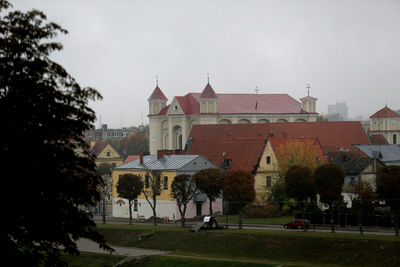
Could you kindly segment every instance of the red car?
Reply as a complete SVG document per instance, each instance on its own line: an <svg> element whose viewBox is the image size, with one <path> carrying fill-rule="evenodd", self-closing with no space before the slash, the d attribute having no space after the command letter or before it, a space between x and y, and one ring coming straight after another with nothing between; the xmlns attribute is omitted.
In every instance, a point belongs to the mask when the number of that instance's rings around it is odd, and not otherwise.
<svg viewBox="0 0 400 267"><path fill-rule="evenodd" d="M291 228L300 229L304 229L304 220L302 219L295 219L291 221L283 224L283 227L286 229ZM305 223L308 230L311 226L308 220L305 220Z"/></svg>

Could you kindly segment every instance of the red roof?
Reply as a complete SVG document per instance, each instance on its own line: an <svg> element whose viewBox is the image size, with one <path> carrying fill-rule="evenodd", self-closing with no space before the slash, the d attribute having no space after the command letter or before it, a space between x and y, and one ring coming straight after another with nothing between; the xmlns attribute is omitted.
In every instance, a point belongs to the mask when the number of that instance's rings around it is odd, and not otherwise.
<svg viewBox="0 0 400 267"><path fill-rule="evenodd" d="M164 94L158 86L159 85L157 85L153 92L148 100L150 101L151 100L159 100L166 101L168 100Z"/></svg>
<svg viewBox="0 0 400 267"><path fill-rule="evenodd" d="M203 156L211 161L218 166L223 166L224 158L227 160L232 160L229 170L241 170L250 172L255 171L265 146L266 139L262 138L260 139L249 139L233 140L227 139L223 140L213 139L208 140L200 139L196 139L191 143L188 154L198 154ZM222 155L224 151L225 156Z"/></svg>
<svg viewBox="0 0 400 267"><path fill-rule="evenodd" d="M193 125L190 135L193 139L208 140L244 139L249 139L263 137L279 137L302 138L318 138L325 154L331 151L339 150L341 148L354 149L353 144L369 144L371 143L360 122L274 122L276 123L254 124L225 124L203 125Z"/></svg>
<svg viewBox="0 0 400 267"><path fill-rule="evenodd" d="M202 93L200 97L200 98L205 99L213 99L217 98L217 96L213 89L209 83L208 82Z"/></svg>
<svg viewBox="0 0 400 267"><path fill-rule="evenodd" d="M397 113L392 110L386 106L385 107L373 114L370 118L387 118L400 117L400 114Z"/></svg>
<svg viewBox="0 0 400 267"><path fill-rule="evenodd" d="M91 152L97 157L104 149L107 145L107 142L105 141L100 141L96 142L94 146L91 148Z"/></svg>
<svg viewBox="0 0 400 267"><path fill-rule="evenodd" d="M372 144L378 145L389 144L385 137L381 134L376 134L378 135L371 135L370 138Z"/></svg>
<svg viewBox="0 0 400 267"><path fill-rule="evenodd" d="M300 102L291 97L287 94L217 94L218 99L217 106L219 114L299 114L303 113ZM201 94L197 93L189 93L184 96L177 96L176 98L185 115L191 115L200 114L200 108L199 99L201 98ZM169 105L162 109L158 115L164 115L168 112Z"/></svg>
<svg viewBox="0 0 400 267"><path fill-rule="evenodd" d="M130 155L124 160L123 164L133 161L139 158L141 156L139 155Z"/></svg>

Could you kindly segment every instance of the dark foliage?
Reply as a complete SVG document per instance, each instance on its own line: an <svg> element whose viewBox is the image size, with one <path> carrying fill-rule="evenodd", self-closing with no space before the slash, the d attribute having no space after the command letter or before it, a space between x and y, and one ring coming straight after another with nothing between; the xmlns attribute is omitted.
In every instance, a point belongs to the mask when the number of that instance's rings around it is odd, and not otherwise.
<svg viewBox="0 0 400 267"><path fill-rule="evenodd" d="M291 166L285 175L285 184L284 182L286 194L289 198L293 198L299 201L304 201L309 198L313 198L316 194L316 190L311 173L310 169L306 167L296 166Z"/></svg>
<svg viewBox="0 0 400 267"><path fill-rule="evenodd" d="M96 90L89 88L83 88L68 74L64 68L48 58L51 52L62 48L61 44L50 41L59 33L67 32L56 24L46 22L46 17L42 12L35 10L27 12L13 11L5 14L6 9L11 8L8 2L0 0L0 110L2 125L0 147L3 158L2 162L3 170L8 170L10 175L3 177L1 199L0 245L3 249L1 262L3 266L53 266L62 265L59 246L63 246L66 253L79 253L74 241L81 237L87 237L99 243L101 247L108 248L103 238L95 229L95 224L82 207L94 206L100 198L99 188L103 183L101 175L96 171L95 159L83 140L83 133L90 128L95 118L95 113L88 106L88 101L102 98Z"/></svg>
<svg viewBox="0 0 400 267"><path fill-rule="evenodd" d="M181 219L182 227L185 227L185 217L186 209L187 205L191 199L195 196L196 192L196 186L193 178L189 175L185 174L180 174L182 175L177 175L174 179L171 185L171 198L172 196L176 200L177 204L182 220Z"/></svg>
<svg viewBox="0 0 400 267"><path fill-rule="evenodd" d="M210 215L212 215L212 204L217 198L221 196L224 180L224 176L222 172L218 169L214 168L207 168L209 169L204 169L197 172L194 176L197 188L202 192L207 195L210 203L209 210Z"/></svg>
<svg viewBox="0 0 400 267"><path fill-rule="evenodd" d="M116 186L116 189L119 197L123 198L128 199L129 203L129 214L130 218L129 223L132 224L132 204L135 199L141 194L144 185L143 182L139 176L130 174L125 174L120 177Z"/></svg>
<svg viewBox="0 0 400 267"><path fill-rule="evenodd" d="M157 195L158 197L161 193L163 189L161 186L161 178L162 172L159 170L150 170L152 171L146 173L146 178L144 178L148 180L148 187L145 186L143 189L143 193L153 212L153 225L157 225L156 215Z"/></svg>
<svg viewBox="0 0 400 267"><path fill-rule="evenodd" d="M391 211L392 218L394 222L395 226L395 232L396 236L399 236L400 207L400 166L387 166L383 168L382 172L378 175L376 183L377 189L377 193L379 198L385 200L385 204L390 207Z"/></svg>

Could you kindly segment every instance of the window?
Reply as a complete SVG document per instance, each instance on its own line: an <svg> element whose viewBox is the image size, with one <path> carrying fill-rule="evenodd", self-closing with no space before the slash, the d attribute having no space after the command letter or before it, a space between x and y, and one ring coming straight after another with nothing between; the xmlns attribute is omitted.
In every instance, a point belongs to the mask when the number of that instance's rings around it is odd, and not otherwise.
<svg viewBox="0 0 400 267"><path fill-rule="evenodd" d="M110 157L110 152L108 150L106 153L107 157Z"/></svg>
<svg viewBox="0 0 400 267"><path fill-rule="evenodd" d="M196 216L201 216L202 214L202 203L197 202L196 205Z"/></svg>
<svg viewBox="0 0 400 267"><path fill-rule="evenodd" d="M164 176L164 189L168 189L168 177L166 176Z"/></svg>
<svg viewBox="0 0 400 267"><path fill-rule="evenodd" d="M232 159L224 159L224 161L223 165L224 163L223 167L226 169L230 167L232 163Z"/></svg>
<svg viewBox="0 0 400 267"><path fill-rule="evenodd" d="M134 201L134 211L138 211L138 201L136 198Z"/></svg>
<svg viewBox="0 0 400 267"><path fill-rule="evenodd" d="M157 188L161 188L161 177L157 177Z"/></svg>
<svg viewBox="0 0 400 267"><path fill-rule="evenodd" d="M271 158L272 157L268 156L266 158L266 163L269 164L271 163Z"/></svg>
<svg viewBox="0 0 400 267"><path fill-rule="evenodd" d="M268 188L272 187L271 186L272 181L271 176L266 176L266 187Z"/></svg>
<svg viewBox="0 0 400 267"><path fill-rule="evenodd" d="M116 167L116 163L112 163L112 167L115 168Z"/></svg>
<svg viewBox="0 0 400 267"><path fill-rule="evenodd" d="M147 174L145 177L145 188L149 188L149 177Z"/></svg>
<svg viewBox="0 0 400 267"><path fill-rule="evenodd" d="M397 144L397 135L395 134L393 134L393 144Z"/></svg>
<svg viewBox="0 0 400 267"><path fill-rule="evenodd" d="M92 137L92 132L90 130L88 133L88 137Z"/></svg>

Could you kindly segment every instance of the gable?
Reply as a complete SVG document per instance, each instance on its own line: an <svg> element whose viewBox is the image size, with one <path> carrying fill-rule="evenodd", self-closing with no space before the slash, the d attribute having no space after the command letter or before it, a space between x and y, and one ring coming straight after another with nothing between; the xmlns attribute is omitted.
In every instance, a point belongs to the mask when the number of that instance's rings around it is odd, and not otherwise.
<svg viewBox="0 0 400 267"><path fill-rule="evenodd" d="M194 174L196 172L200 170L211 168L218 168L218 166L217 166L210 161L205 158L201 156L199 156L197 157L188 163L178 170L177 169L177 173L190 173Z"/></svg>
<svg viewBox="0 0 400 267"><path fill-rule="evenodd" d="M121 155L109 144L108 143L98 155L97 158L100 159L118 158L121 158Z"/></svg>
<svg viewBox="0 0 400 267"><path fill-rule="evenodd" d="M174 97L174 98L170 105L169 106L167 113L167 115L183 115L184 113L181 106L180 105L176 97Z"/></svg>

